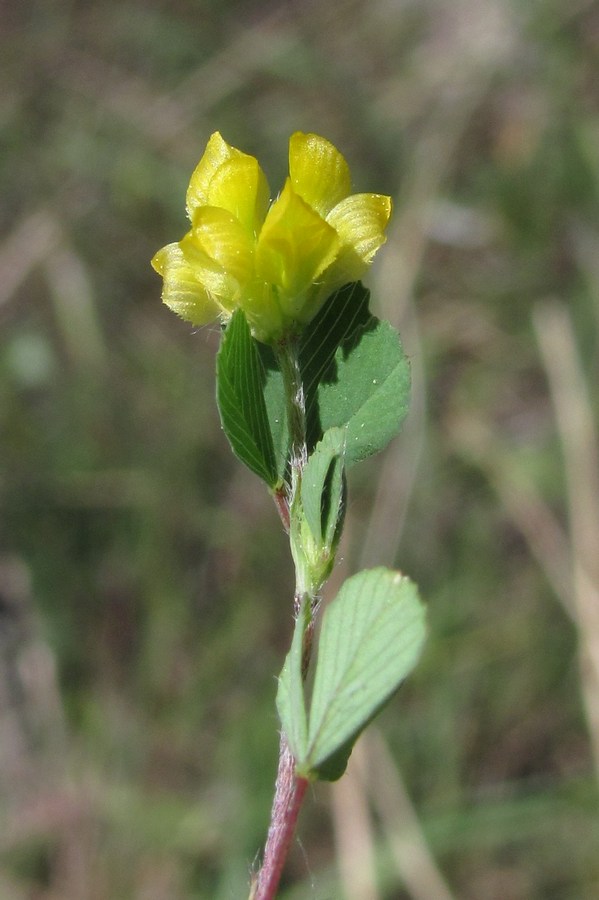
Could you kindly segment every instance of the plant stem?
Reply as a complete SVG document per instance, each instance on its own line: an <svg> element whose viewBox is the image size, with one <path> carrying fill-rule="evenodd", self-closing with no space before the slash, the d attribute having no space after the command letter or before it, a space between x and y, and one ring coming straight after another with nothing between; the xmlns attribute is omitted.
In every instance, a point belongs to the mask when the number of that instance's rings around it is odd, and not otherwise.
<svg viewBox="0 0 599 900"><path fill-rule="evenodd" d="M249 900L274 900L286 860L292 841L298 816L308 784L308 780L295 774L295 761L283 732L280 741L279 761L271 817L262 865L255 880ZM305 399L296 342L291 336L277 348L277 357L283 379L291 444L290 453L290 484L286 507L292 517L294 500L301 488L302 473L307 461ZM311 614L303 638L302 671L305 678L310 658L313 628L313 617ZM306 592L306 585L300 583L296 573L296 591L294 599L294 614L296 619ZM309 595L310 610L314 609L316 598ZM285 516L280 516L289 531L289 521L285 524ZM281 497L277 504L281 515Z"/></svg>
<svg viewBox="0 0 599 900"><path fill-rule="evenodd" d="M295 776L295 762L284 734L281 735L279 762L271 819L264 855L264 860L258 875L256 886L251 896L253 900L271 900L275 898L283 869L291 844L298 816L308 783L306 779Z"/></svg>
<svg viewBox="0 0 599 900"><path fill-rule="evenodd" d="M293 337L289 337L276 348L277 359L283 378L285 396L289 430L291 439L290 463L291 467L292 489L296 486L294 482L300 477L307 460L306 429L305 396L299 363L297 342Z"/></svg>

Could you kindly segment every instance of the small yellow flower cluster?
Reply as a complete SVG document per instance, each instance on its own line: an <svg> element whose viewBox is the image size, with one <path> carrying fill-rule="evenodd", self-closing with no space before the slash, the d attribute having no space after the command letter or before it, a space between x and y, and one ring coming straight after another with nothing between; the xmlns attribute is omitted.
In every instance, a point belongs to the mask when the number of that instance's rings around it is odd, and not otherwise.
<svg viewBox="0 0 599 900"><path fill-rule="evenodd" d="M373 193L351 194L350 172L345 158L331 143L316 134L293 133L289 145L289 176L281 193L271 204L268 182L256 159L231 146L216 131L209 140L204 154L192 176L187 193L187 211L192 227L179 242L169 244L157 252L151 264L163 278L163 302L184 319L198 326L219 318L225 322L238 307L242 308L256 338L270 343L311 320L331 293L343 284L360 279L385 239L385 229L391 214L391 198Z"/></svg>

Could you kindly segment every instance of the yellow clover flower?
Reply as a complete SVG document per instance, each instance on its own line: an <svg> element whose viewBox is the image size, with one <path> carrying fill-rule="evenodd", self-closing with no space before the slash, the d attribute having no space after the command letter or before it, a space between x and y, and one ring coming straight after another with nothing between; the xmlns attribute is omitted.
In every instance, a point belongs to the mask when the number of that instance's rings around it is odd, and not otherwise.
<svg viewBox="0 0 599 900"><path fill-rule="evenodd" d="M385 238L384 232L391 214L392 198L372 193L351 194L350 170L342 154L329 142L316 134L294 133L289 142L289 176L280 195L269 205L269 185L256 159L231 146L216 131L209 140L204 154L192 175L186 198L191 228L179 242L169 244L157 252L151 264L163 278L163 302L184 319L200 326L218 318L225 321L241 306L256 338L269 343L309 322L334 290L362 277Z"/></svg>

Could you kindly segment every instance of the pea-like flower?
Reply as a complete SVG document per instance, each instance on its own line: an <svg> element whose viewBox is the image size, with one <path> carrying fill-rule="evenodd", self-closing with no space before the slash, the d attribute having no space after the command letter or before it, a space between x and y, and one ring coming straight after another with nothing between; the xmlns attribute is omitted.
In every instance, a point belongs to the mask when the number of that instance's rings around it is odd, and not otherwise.
<svg viewBox="0 0 599 900"><path fill-rule="evenodd" d="M163 302L184 319L200 326L218 318L226 322L238 306L243 310L256 338L271 343L306 324L314 317L330 294L345 283L359 280L386 239L385 231L392 209L391 197L370 193L351 194L350 172L345 158L329 141L315 134L293 133L289 145L289 176L279 196L270 204L268 182L256 159L231 146L216 131L209 140L204 154L192 175L187 194L187 211L192 227L179 242L168 244L156 253L151 264L163 278Z"/></svg>

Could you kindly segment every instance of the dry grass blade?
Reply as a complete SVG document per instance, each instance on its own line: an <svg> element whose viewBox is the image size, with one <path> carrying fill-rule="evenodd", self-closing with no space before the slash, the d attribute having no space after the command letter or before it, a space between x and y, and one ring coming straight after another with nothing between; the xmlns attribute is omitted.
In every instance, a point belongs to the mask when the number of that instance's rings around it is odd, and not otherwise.
<svg viewBox="0 0 599 900"><path fill-rule="evenodd" d="M331 812L333 818L337 864L345 900L378 900L380 894L376 886L375 840L373 823L364 781L364 770L368 763L364 751L365 744L360 740L354 749L346 774L334 787L331 793Z"/></svg>
<svg viewBox="0 0 599 900"><path fill-rule="evenodd" d="M5 240L0 249L0 308L9 302L16 294L20 286L32 270L53 252L60 240L60 230L52 215L46 209L39 209L21 221Z"/></svg>
<svg viewBox="0 0 599 900"><path fill-rule="evenodd" d="M452 900L452 895L430 852L417 815L404 785L399 771L379 730L372 727L363 738L367 746L368 784L377 813L380 817L399 873L414 900Z"/></svg>
<svg viewBox="0 0 599 900"><path fill-rule="evenodd" d="M596 767L599 777L599 555L596 550L599 545L599 439L570 317L565 308L559 303L549 302L535 309L534 324L548 380L564 457L572 551L575 614L579 633L580 650L581 684Z"/></svg>
<svg viewBox="0 0 599 900"><path fill-rule="evenodd" d="M494 430L477 417L464 413L453 417L451 423L451 441L457 452L479 468L493 488L512 524L522 535L533 557L538 563L557 598L570 617L575 620L572 596L571 560L569 540L555 515L526 475L522 472L515 473L508 461L509 456Z"/></svg>
<svg viewBox="0 0 599 900"><path fill-rule="evenodd" d="M59 245L44 261L43 267L53 300L55 316L70 358L75 364L100 367L106 362L108 355L99 319L93 285L86 265L81 256L71 247L63 236Z"/></svg>

